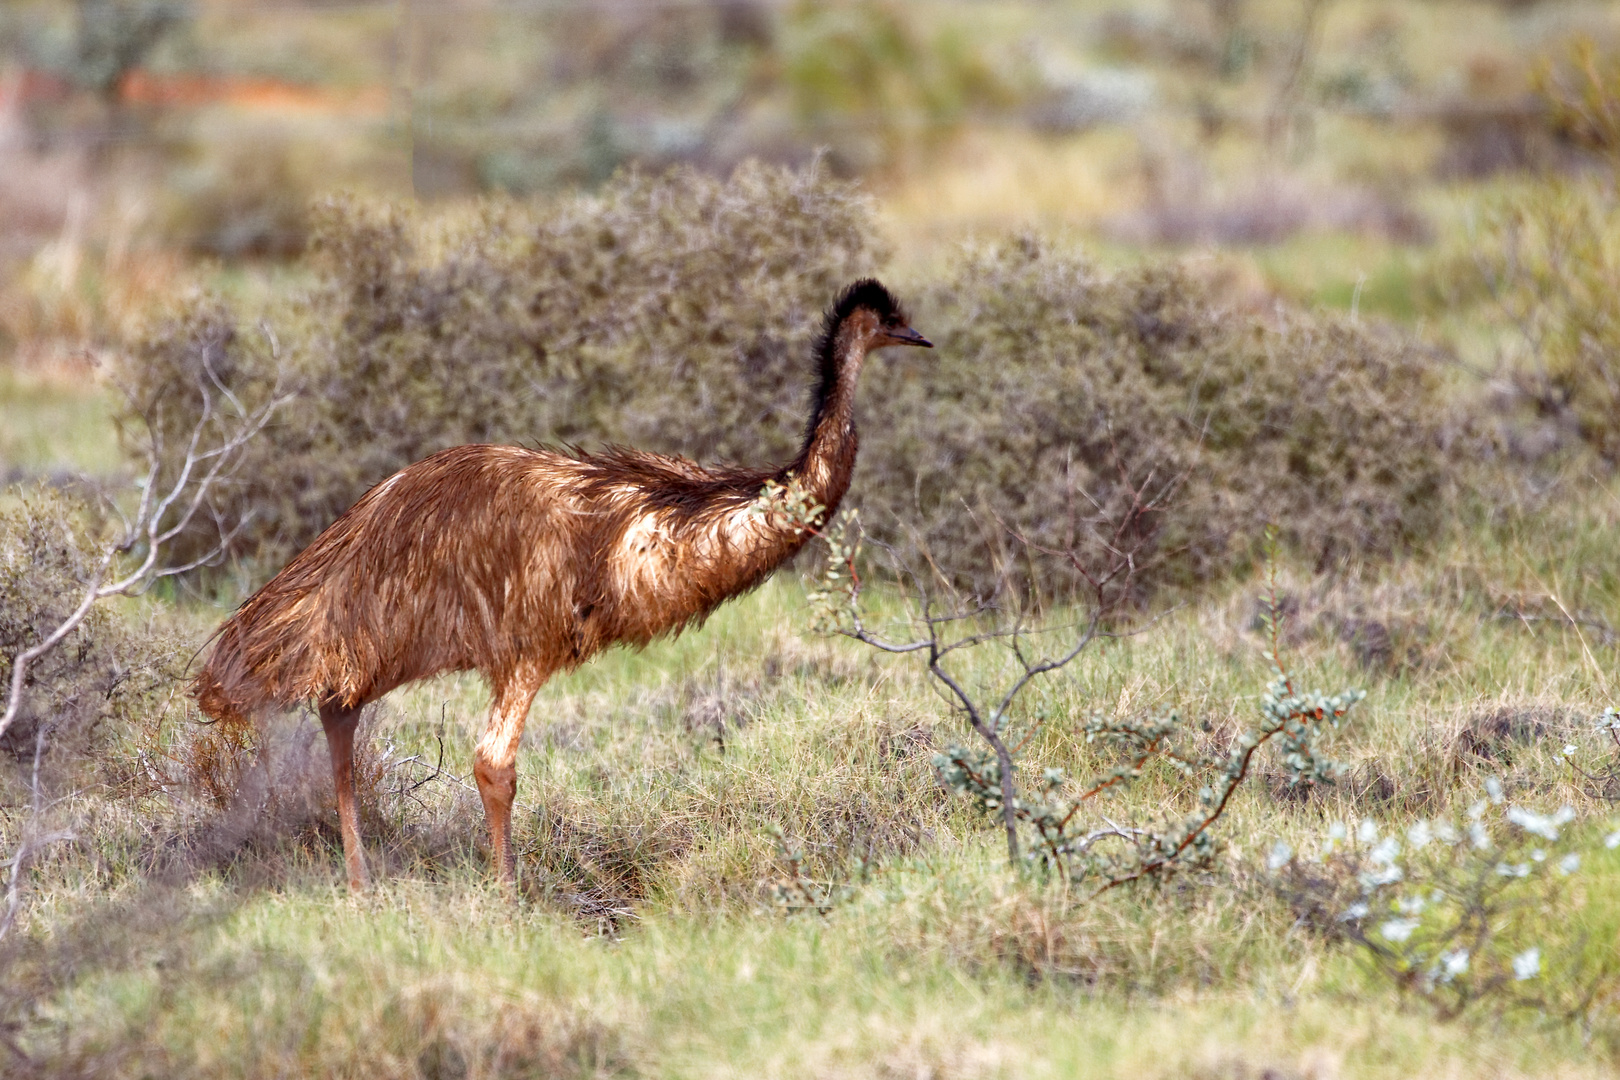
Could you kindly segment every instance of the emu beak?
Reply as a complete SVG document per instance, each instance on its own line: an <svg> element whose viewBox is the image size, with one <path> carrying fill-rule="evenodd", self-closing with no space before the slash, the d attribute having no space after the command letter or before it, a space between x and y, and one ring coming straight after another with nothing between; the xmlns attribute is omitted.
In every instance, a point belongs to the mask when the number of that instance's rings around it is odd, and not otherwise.
<svg viewBox="0 0 1620 1080"><path fill-rule="evenodd" d="M893 343L932 348L933 344L909 326L888 332L887 335Z"/></svg>

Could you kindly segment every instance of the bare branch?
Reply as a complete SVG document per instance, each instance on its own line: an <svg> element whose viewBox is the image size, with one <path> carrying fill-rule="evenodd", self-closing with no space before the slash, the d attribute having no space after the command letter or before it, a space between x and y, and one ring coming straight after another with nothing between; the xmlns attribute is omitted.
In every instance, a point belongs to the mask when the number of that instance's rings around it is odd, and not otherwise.
<svg viewBox="0 0 1620 1080"><path fill-rule="evenodd" d="M185 452L170 481L163 481L167 456L163 401L157 401L142 416L145 466L134 511L127 514L113 497L102 494L118 520L118 529L80 581L71 611L30 646L11 657L9 684L0 718L0 737L10 730L22 714L28 694L30 669L82 627L98 602L113 596L138 594L157 581L186 572L223 556L247 520L228 525L210 508L219 536L203 555L169 561L170 545L194 524L216 486L241 466L242 451L289 399L279 375L263 404L251 409L220 378L210 354L217 343L192 344L203 351L193 388L201 400L201 410L185 439ZM51 724L42 722L37 730L31 793L31 815L18 848L3 865L10 867L5 913L0 918L0 938L12 927L20 908L22 883L31 861L47 846L73 839L71 830L42 831L38 824L49 806L41 789L40 769ZM221 396L231 407L223 414L215 404Z"/></svg>

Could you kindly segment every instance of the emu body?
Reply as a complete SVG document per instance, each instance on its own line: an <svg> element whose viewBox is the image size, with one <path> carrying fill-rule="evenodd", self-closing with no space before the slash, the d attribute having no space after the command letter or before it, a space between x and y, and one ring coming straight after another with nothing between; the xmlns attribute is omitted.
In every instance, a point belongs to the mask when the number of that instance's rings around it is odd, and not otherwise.
<svg viewBox="0 0 1620 1080"><path fill-rule="evenodd" d="M698 622L722 602L754 588L807 542L808 532L761 501L769 481L799 487L830 516L848 489L855 462L854 390L866 353L889 344L926 345L882 285L866 280L849 287L829 312L816 351L820 375L804 445L796 459L781 468L702 467L684 459L621 449L593 455L504 446L453 447L410 466L375 486L224 623L192 691L203 711L219 720L245 721L266 709L316 703L330 748L350 886L360 888L367 879L353 790L353 742L360 709L398 686L444 672L477 670L492 686L492 710L475 755L474 775L484 804L496 866L509 879L515 869L508 835L518 746L532 700L545 681L617 643L637 647Z"/></svg>

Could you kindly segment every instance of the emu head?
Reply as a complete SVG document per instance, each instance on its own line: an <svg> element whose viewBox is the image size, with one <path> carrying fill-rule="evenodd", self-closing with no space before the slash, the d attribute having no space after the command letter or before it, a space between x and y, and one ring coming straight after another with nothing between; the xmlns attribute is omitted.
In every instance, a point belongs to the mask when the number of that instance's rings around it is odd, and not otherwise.
<svg viewBox="0 0 1620 1080"><path fill-rule="evenodd" d="M864 352L893 345L904 345L931 348L933 344L911 327L908 315L890 292L875 279L861 279L845 289L827 316L824 340L829 344L838 337L864 347L859 350Z"/></svg>

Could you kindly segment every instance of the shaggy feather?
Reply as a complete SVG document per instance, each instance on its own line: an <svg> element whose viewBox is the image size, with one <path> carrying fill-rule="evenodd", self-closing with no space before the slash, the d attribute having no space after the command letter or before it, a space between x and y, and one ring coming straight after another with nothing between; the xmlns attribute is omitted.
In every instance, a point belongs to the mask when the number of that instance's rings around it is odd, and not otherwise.
<svg viewBox="0 0 1620 1080"><path fill-rule="evenodd" d="M529 702L551 674L572 669L613 643L637 647L700 622L720 603L755 587L806 544L809 532L756 506L767 481L798 484L831 515L849 489L857 448L853 409L855 386L866 352L905 319L893 297L874 280L851 285L830 311L816 352L822 378L805 444L795 460L782 468L702 467L688 460L616 447L597 453L470 444L435 453L373 487L224 623L191 690L204 712L218 719L246 720L263 710L311 701L320 705L332 752L352 884L365 881L351 803L343 781L352 752L353 711L405 683L446 672L478 670L490 681L494 707L474 765L499 858L509 859L505 822L515 784L514 760Z"/></svg>

